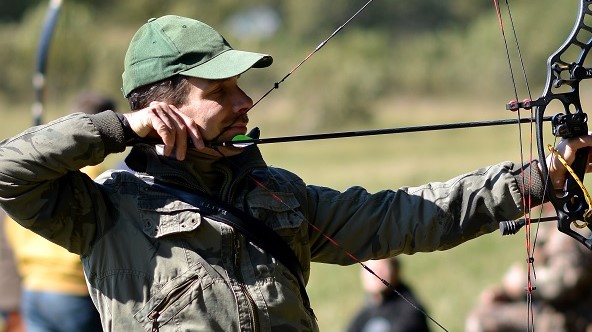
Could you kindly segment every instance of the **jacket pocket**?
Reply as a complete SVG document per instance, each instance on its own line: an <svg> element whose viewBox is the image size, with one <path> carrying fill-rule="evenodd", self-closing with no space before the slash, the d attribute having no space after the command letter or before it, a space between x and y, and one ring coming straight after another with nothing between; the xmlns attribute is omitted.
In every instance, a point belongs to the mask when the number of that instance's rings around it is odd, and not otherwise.
<svg viewBox="0 0 592 332"><path fill-rule="evenodd" d="M202 217L198 208L178 200L172 196L160 193L145 193L138 198L138 208L141 219L143 232L148 236L154 238L159 238L171 234L193 231L198 228L202 221Z"/></svg>
<svg viewBox="0 0 592 332"><path fill-rule="evenodd" d="M300 210L300 204L293 193L285 192L276 192L252 191L248 196L249 207L252 215L256 218L264 222L281 236L292 236L296 234L305 221L305 219Z"/></svg>
<svg viewBox="0 0 592 332"><path fill-rule="evenodd" d="M177 315L193 301L197 298L202 295L203 287L207 287L207 285L203 285L201 276L194 272L189 272L184 275L175 279L167 284L148 301L141 310L136 313L133 317L147 330L154 331L158 331L161 327L165 326Z"/></svg>
<svg viewBox="0 0 592 332"><path fill-rule="evenodd" d="M248 199L252 215L263 222L281 237L284 242L287 243L296 256L305 271L308 269L308 243L307 222L300 209L300 204L293 193L279 192L272 193L260 191L250 193ZM259 256L255 252L250 256L253 264L257 269L259 278L264 278L271 275L283 286L288 286L293 293L300 294L299 283L297 277L287 267L282 264L273 264L269 261ZM273 256L273 251L267 254Z"/></svg>

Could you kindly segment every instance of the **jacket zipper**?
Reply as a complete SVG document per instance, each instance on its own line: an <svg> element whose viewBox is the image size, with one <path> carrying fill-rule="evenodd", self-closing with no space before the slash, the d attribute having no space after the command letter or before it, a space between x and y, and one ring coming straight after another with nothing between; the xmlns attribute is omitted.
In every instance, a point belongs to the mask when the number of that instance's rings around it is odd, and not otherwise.
<svg viewBox="0 0 592 332"><path fill-rule="evenodd" d="M235 259L234 259L236 274L239 280L238 279L239 286L247 299L253 331L259 331L259 321L258 317L257 308L254 300L250 294L244 282L244 278L240 266L240 252L241 248L240 243L240 237L234 232L234 239Z"/></svg>
<svg viewBox="0 0 592 332"><path fill-rule="evenodd" d="M152 322L152 325L151 332L158 332L159 330L158 319L160 316L160 312L158 311L152 311L148 316L149 320L153 321Z"/></svg>

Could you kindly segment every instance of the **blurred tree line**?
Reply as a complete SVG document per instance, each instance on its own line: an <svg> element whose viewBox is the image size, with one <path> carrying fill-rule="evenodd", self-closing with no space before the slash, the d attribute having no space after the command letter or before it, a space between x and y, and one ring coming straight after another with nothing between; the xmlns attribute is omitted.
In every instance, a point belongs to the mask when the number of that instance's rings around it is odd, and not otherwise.
<svg viewBox="0 0 592 332"><path fill-rule="evenodd" d="M507 60L497 18L491 1L457 0L445 1L427 0L405 1L375 1L288 80L270 98L282 100L287 109L305 114L307 127L326 127L370 120L375 102L394 96L420 96L427 93L464 96L471 95L476 100L462 103L478 106L478 99L496 94L513 98ZM67 99L81 89L95 89L120 97L122 65L127 45L133 34L148 18L170 13L197 18L215 27L236 47L273 54L275 62L271 69L258 71L256 75L245 75L246 85L254 98L268 90L367 1L231 0L185 0L169 1L147 0L65 0L49 53L47 84L47 99ZM0 102L25 103L32 101L32 80L34 59L44 17L49 2L28 0L12 1L3 0L0 4L0 61L3 80L0 81ZM537 87L544 83L546 58L562 43L574 22L577 4L575 0L538 0L536 16L532 14L533 3L517 2L510 4L531 84ZM511 28L506 20L506 31Z"/></svg>

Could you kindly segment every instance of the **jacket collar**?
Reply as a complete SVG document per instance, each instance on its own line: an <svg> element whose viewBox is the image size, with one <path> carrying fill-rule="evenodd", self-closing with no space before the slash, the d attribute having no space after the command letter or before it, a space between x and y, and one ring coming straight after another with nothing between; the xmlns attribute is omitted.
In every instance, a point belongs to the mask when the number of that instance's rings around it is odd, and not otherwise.
<svg viewBox="0 0 592 332"><path fill-rule="evenodd" d="M156 146L145 144L137 144L132 149L125 161L129 168L136 172L145 173L154 177L155 181L169 182L199 190L212 194L212 188L218 191L224 188L229 188L255 170L268 167L256 145L245 148L243 152L233 157L216 157L204 154L194 150L188 151L186 159L181 161L158 154Z"/></svg>

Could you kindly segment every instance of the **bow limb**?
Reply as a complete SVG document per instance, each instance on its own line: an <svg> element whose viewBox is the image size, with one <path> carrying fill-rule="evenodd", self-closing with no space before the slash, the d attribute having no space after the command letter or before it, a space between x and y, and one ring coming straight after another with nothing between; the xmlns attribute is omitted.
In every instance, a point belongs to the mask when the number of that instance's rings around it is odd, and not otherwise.
<svg viewBox="0 0 592 332"><path fill-rule="evenodd" d="M547 80L543 94L538 100L531 102L535 107L536 129L536 136L541 167L546 186L546 193L557 213L559 230L575 239L592 250L592 239L581 232L577 232L573 226L585 224L589 227L589 212L591 208L586 200L585 189L580 184L584 176L587 163L589 148L584 148L577 151L575 160L572 165L573 172L579 179L568 174L562 195L557 195L555 189L549 180L549 172L548 165L544 162L546 146L543 141L544 132L543 121L547 107L552 101L559 101L563 107L565 113L554 115L552 122L552 131L554 136L566 139L588 134L587 117L582 108L580 98L580 82L585 79L592 78L592 69L584 67L585 60L592 46L592 39L590 35L592 27L589 23L592 17L591 0L579 0L579 10L577 20L570 34L561 47L548 58L547 65Z"/></svg>
<svg viewBox="0 0 592 332"><path fill-rule="evenodd" d="M45 16L45 20L42 29L37 51L35 63L35 72L33 78L33 86L35 94L35 98L32 110L34 125L40 125L42 122L43 104L44 100L46 67L48 56L49 48L58 18L62 3L62 0L50 0L48 9Z"/></svg>

